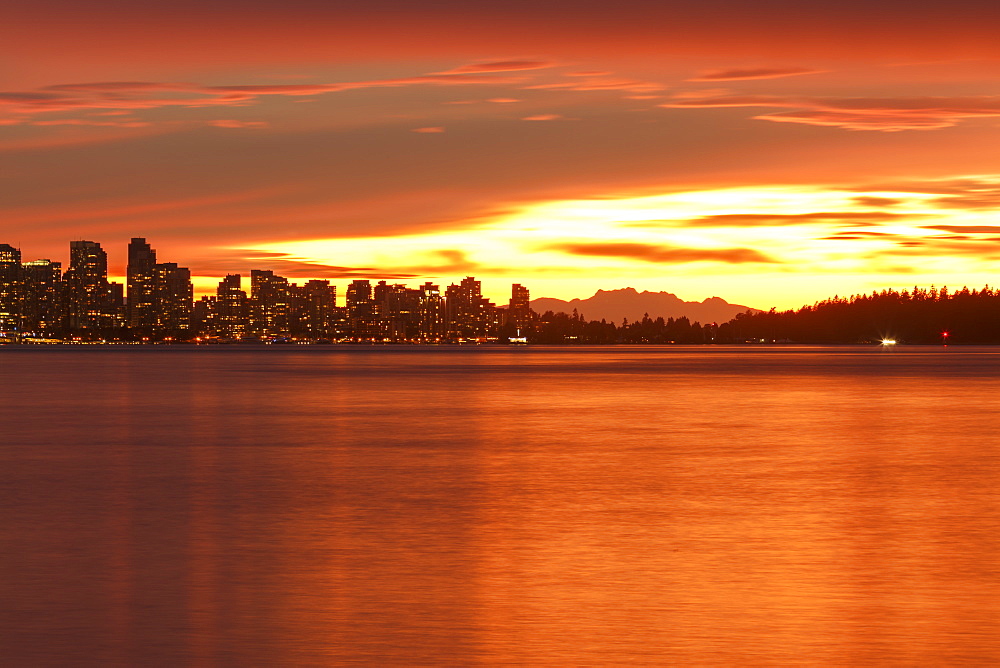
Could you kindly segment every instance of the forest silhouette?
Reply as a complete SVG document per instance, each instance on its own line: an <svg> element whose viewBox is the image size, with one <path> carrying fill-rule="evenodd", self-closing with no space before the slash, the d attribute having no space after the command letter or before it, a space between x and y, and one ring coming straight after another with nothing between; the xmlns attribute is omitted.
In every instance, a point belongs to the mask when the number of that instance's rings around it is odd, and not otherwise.
<svg viewBox="0 0 1000 668"><path fill-rule="evenodd" d="M633 322L625 321L620 325L603 321L589 321L575 310L572 314L547 312L539 317L532 339L540 343L667 343L690 344L723 343L876 343L886 339L913 344L1000 344L1000 290L987 286L978 290L966 288L950 293L948 287L897 291L891 289L847 297L836 296L796 310L741 313L727 323L702 324L685 318L651 318L647 315Z"/></svg>

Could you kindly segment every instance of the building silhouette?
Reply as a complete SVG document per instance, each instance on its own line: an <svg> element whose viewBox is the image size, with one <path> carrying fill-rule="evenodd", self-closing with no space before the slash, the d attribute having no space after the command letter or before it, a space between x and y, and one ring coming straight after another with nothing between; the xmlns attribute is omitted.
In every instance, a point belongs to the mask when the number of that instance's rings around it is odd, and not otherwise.
<svg viewBox="0 0 1000 668"><path fill-rule="evenodd" d="M347 287L346 298L346 305L348 313L349 328L354 339L372 339L378 337L378 331L372 287L369 280L355 280Z"/></svg>
<svg viewBox="0 0 1000 668"><path fill-rule="evenodd" d="M337 307L337 288L327 280L309 280L300 286L270 270L252 269L250 296L243 290L241 274L229 274L219 282L216 293L194 301L190 270L172 262L157 262L157 253L144 238L134 237L129 241L126 285L108 281L108 256L100 243L83 240L70 242L70 263L64 273L60 263L44 259L22 262L20 249L0 243L0 330L6 342L28 338L29 333L55 339L66 334L78 340L122 339L131 340L287 341L293 339L312 341L422 342L497 341L509 326L525 330L533 321L527 288L515 283L508 308L498 308L481 294L481 283L472 276L449 286L443 295L439 285L427 282L417 288L382 281L353 280L346 289L346 306Z"/></svg>
<svg viewBox="0 0 1000 668"><path fill-rule="evenodd" d="M21 329L23 298L23 282L21 258L20 250L7 244L0 244L0 332L15 332Z"/></svg>
<svg viewBox="0 0 1000 668"><path fill-rule="evenodd" d="M507 329L516 332L526 333L530 331L534 314L531 309L529 290L520 284L513 284L511 297L507 308L506 317Z"/></svg>
<svg viewBox="0 0 1000 668"><path fill-rule="evenodd" d="M431 341L439 341L445 336L445 316L444 301L439 286L426 281L419 289L418 326L418 332L421 339Z"/></svg>
<svg viewBox="0 0 1000 668"><path fill-rule="evenodd" d="M292 284L292 318L291 333L296 336L314 336L322 338L332 338L335 334L336 308L336 287L331 285L328 280L309 280L302 287Z"/></svg>
<svg viewBox="0 0 1000 668"><path fill-rule="evenodd" d="M232 274L226 276L218 285L215 301L214 325L213 333L226 338L240 339L247 335L249 316L249 306L246 292L241 287L241 274Z"/></svg>
<svg viewBox="0 0 1000 668"><path fill-rule="evenodd" d="M453 284L448 287L445 294L446 310L446 333L448 338L458 340L495 338L498 334L500 318L495 305L481 295L481 282L472 277L466 277L457 285Z"/></svg>
<svg viewBox="0 0 1000 668"><path fill-rule="evenodd" d="M124 309L122 285L108 282L107 269L107 255L98 242L81 240L70 242L70 264L64 276L65 290L65 327L70 330L108 330L118 328L124 324Z"/></svg>
<svg viewBox="0 0 1000 668"><path fill-rule="evenodd" d="M251 290L249 334L260 337L286 337L290 335L290 325L291 295L287 278L275 275L272 270L251 270Z"/></svg>
<svg viewBox="0 0 1000 668"><path fill-rule="evenodd" d="M39 334L57 333L62 327L63 315L63 285L61 263L51 261L47 259L40 259L22 263L23 293L22 327L24 331Z"/></svg>
<svg viewBox="0 0 1000 668"><path fill-rule="evenodd" d="M134 330L141 330L148 333L158 326L159 315L156 311L157 291L156 253L144 238L132 238L128 247L127 284L127 304L128 326Z"/></svg>
<svg viewBox="0 0 1000 668"><path fill-rule="evenodd" d="M175 263L159 263L154 265L153 298L153 331L163 334L181 335L191 329L193 302L193 288L189 269L180 267Z"/></svg>

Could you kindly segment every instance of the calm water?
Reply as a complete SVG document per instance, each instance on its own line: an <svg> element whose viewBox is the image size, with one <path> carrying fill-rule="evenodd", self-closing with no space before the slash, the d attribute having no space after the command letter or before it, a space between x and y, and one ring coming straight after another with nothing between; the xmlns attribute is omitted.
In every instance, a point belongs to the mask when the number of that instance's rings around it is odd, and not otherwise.
<svg viewBox="0 0 1000 668"><path fill-rule="evenodd" d="M6 666L638 665L996 665L1000 655L1000 349L940 348L537 348L63 348L0 349L0 663Z"/></svg>

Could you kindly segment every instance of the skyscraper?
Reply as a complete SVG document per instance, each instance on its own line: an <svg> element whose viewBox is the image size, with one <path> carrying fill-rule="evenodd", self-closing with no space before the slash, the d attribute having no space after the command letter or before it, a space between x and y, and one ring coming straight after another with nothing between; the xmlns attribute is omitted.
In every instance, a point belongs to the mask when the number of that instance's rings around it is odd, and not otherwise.
<svg viewBox="0 0 1000 668"><path fill-rule="evenodd" d="M180 267L175 263L159 263L154 265L153 298L154 332L177 335L190 331L193 302L193 287L191 282L189 269Z"/></svg>
<svg viewBox="0 0 1000 668"><path fill-rule="evenodd" d="M155 307L156 279L156 254L144 238L132 238L128 247L127 286L127 304L128 324L130 328L148 332L157 326L157 315Z"/></svg>
<svg viewBox="0 0 1000 668"><path fill-rule="evenodd" d="M287 278L275 275L272 270L251 270L250 329L251 334L264 337L285 336L290 335L290 290Z"/></svg>
<svg viewBox="0 0 1000 668"><path fill-rule="evenodd" d="M11 332L21 329L23 293L22 288L22 270L20 250L6 244L0 244L0 332Z"/></svg>
<svg viewBox="0 0 1000 668"><path fill-rule="evenodd" d="M529 290L520 284L512 284L512 294L509 303L506 315L506 321L509 329L523 333L527 333L530 329L533 317L533 313L530 307L530 299Z"/></svg>
<svg viewBox="0 0 1000 668"><path fill-rule="evenodd" d="M496 335L496 317L494 304L481 295L481 282L467 276L457 285L452 284L447 288L445 303L446 307L447 335L453 339L481 339Z"/></svg>
<svg viewBox="0 0 1000 668"><path fill-rule="evenodd" d="M375 308L370 281L366 280L353 280L346 290L346 303L350 325L354 338L359 339L371 338L377 335Z"/></svg>
<svg viewBox="0 0 1000 668"><path fill-rule="evenodd" d="M82 241L70 241L70 264L64 276L66 295L65 305L66 313L66 325L71 330L96 330L113 328L120 325L120 285L109 283L107 279L107 255L98 242Z"/></svg>
<svg viewBox="0 0 1000 668"><path fill-rule="evenodd" d="M215 303L216 312L215 317L216 328L215 333L221 336L238 340L247 334L248 318L248 302L246 292L241 289L241 274L235 274L226 276L219 284Z"/></svg>
<svg viewBox="0 0 1000 668"><path fill-rule="evenodd" d="M419 307L418 330L422 339L434 341L440 339L444 334L444 303L439 286L426 281L419 289Z"/></svg>
<svg viewBox="0 0 1000 668"><path fill-rule="evenodd" d="M302 286L293 286L293 314L292 333L296 335L326 338L334 336L334 321L336 298L336 286L331 286L329 280L309 280Z"/></svg>
<svg viewBox="0 0 1000 668"><path fill-rule="evenodd" d="M40 259L23 263L23 328L27 331L38 333L50 333L62 329L62 306L63 288L61 263Z"/></svg>

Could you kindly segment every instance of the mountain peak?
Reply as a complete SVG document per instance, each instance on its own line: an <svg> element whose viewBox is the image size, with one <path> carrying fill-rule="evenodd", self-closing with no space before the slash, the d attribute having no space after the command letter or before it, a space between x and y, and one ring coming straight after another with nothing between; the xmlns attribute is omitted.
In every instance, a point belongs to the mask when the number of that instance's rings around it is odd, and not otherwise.
<svg viewBox="0 0 1000 668"><path fill-rule="evenodd" d="M532 307L538 313L549 311L570 313L575 309L589 320L606 320L619 323L622 319L637 320L647 314L652 318L675 318L686 317L691 320L706 323L729 321L739 313L757 310L742 305L732 304L717 296L707 298L700 302L687 302L668 292L638 291L631 287L614 290L597 290L592 297L567 301L551 298L539 298L531 301Z"/></svg>

